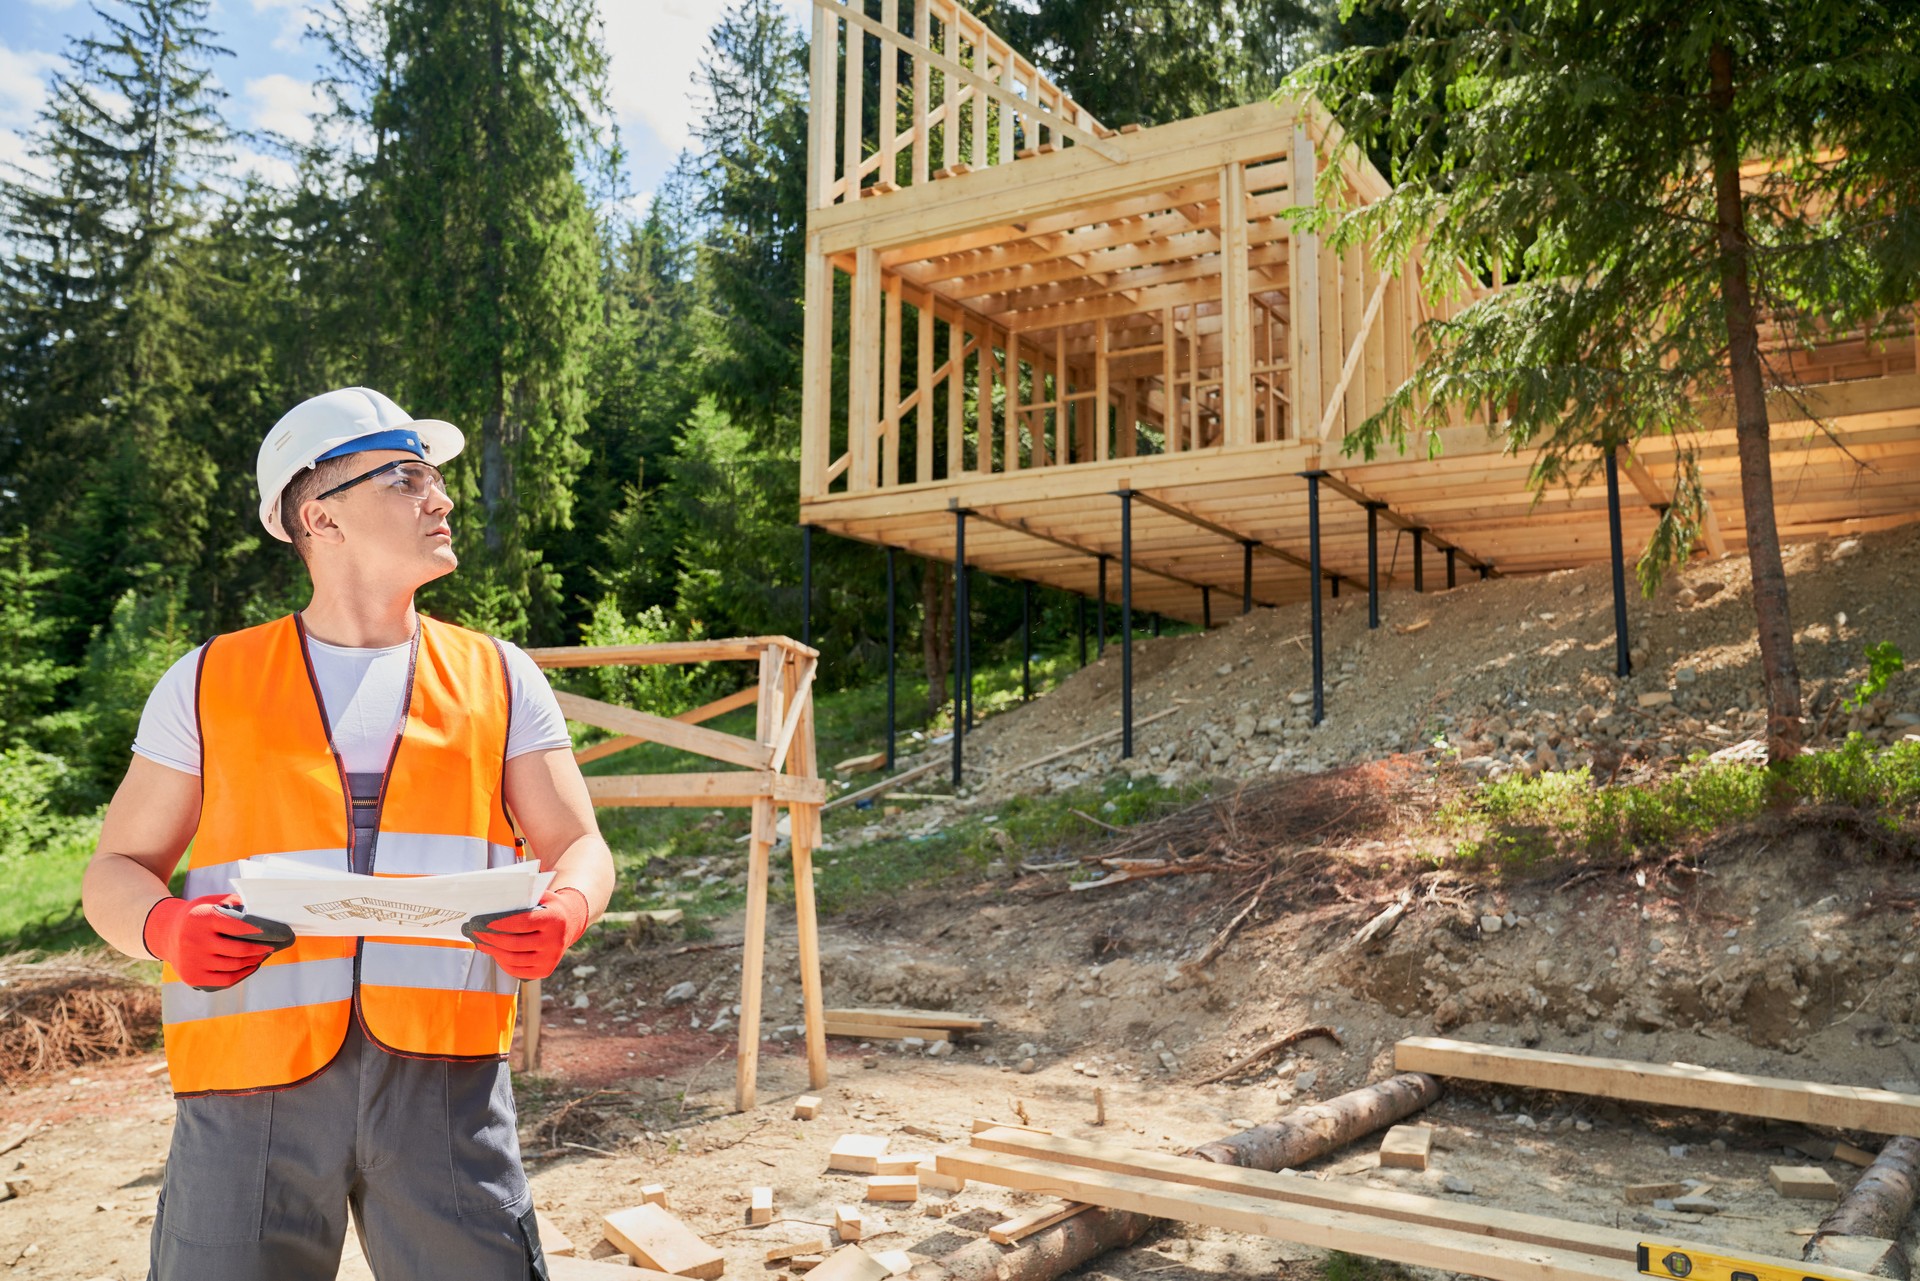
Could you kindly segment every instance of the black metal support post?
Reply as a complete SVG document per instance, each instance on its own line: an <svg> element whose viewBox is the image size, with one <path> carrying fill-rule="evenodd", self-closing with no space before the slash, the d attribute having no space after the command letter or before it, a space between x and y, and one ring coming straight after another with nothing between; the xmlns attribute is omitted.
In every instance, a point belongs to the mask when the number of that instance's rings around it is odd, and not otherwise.
<svg viewBox="0 0 1920 1281"><path fill-rule="evenodd" d="M811 646L812 634L812 593L811 589L813 540L813 526L802 524L802 582L803 614L801 624L801 644Z"/></svg>
<svg viewBox="0 0 1920 1281"><path fill-rule="evenodd" d="M1457 585L1456 572L1456 549L1450 546L1445 550L1446 564L1447 586L1450 591Z"/></svg>
<svg viewBox="0 0 1920 1281"><path fill-rule="evenodd" d="M971 642L971 571L969 567L963 576L963 602L959 605L964 639L963 652L965 679L965 722L969 733L974 726L975 693L973 674Z"/></svg>
<svg viewBox="0 0 1920 1281"><path fill-rule="evenodd" d="M1087 662L1087 602L1085 596L1078 596L1077 601L1077 626L1078 666L1083 669Z"/></svg>
<svg viewBox="0 0 1920 1281"><path fill-rule="evenodd" d="M1251 541L1244 541L1242 545L1243 551L1242 578L1242 615L1250 613L1253 606L1253 573L1254 551L1257 544Z"/></svg>
<svg viewBox="0 0 1920 1281"><path fill-rule="evenodd" d="M1632 670L1629 648L1623 540L1617 458L1614 450L1608 450L1605 458L1615 630L1616 634L1616 675L1621 678L1630 677Z"/></svg>
<svg viewBox="0 0 1920 1281"><path fill-rule="evenodd" d="M1030 581L1022 582L1022 702L1030 701L1031 696L1032 615L1033 586Z"/></svg>
<svg viewBox="0 0 1920 1281"><path fill-rule="evenodd" d="M1105 554L1098 556L1099 571L1096 633L1097 637L1096 657L1103 658L1106 643L1107 627L1106 602L1107 604L1108 558Z"/></svg>
<svg viewBox="0 0 1920 1281"><path fill-rule="evenodd" d="M1122 760L1133 757L1133 697L1131 641L1132 637L1131 556L1131 490L1124 490L1120 492L1121 504L1121 625L1122 671Z"/></svg>
<svg viewBox="0 0 1920 1281"><path fill-rule="evenodd" d="M1378 512L1386 505L1370 501L1366 505L1368 524L1367 532L1368 562L1368 626L1370 630L1379 628Z"/></svg>
<svg viewBox="0 0 1920 1281"><path fill-rule="evenodd" d="M966 570L965 565L965 543L966 511L956 510L956 540L954 566L954 613L953 626L954 642L952 662L953 704L951 742L951 766L952 784L957 791L962 784L964 723L963 662L962 656L965 644L964 611Z"/></svg>
<svg viewBox="0 0 1920 1281"><path fill-rule="evenodd" d="M1309 571L1313 581L1311 604L1312 714L1312 724L1319 725L1324 716L1323 653L1323 620L1321 550L1318 485L1323 472L1311 471L1304 474L1308 484L1309 547Z"/></svg>
<svg viewBox="0 0 1920 1281"><path fill-rule="evenodd" d="M1424 528L1416 527L1409 531L1413 536L1413 571L1414 589L1416 593L1424 593L1424 572L1423 568Z"/></svg>
<svg viewBox="0 0 1920 1281"><path fill-rule="evenodd" d="M1479 580L1484 581L1490 578L1490 567L1485 564L1478 564L1477 568Z"/></svg>
<svg viewBox="0 0 1920 1281"><path fill-rule="evenodd" d="M1161 634L1161 615L1156 612L1151 614L1149 619L1150 635L1154 638L1159 638Z"/></svg>
<svg viewBox="0 0 1920 1281"><path fill-rule="evenodd" d="M890 545L886 550L887 621L886 756L886 769L889 775L894 772L896 760L896 690L897 670L896 647L896 550Z"/></svg>
<svg viewBox="0 0 1920 1281"><path fill-rule="evenodd" d="M1202 590L1203 632L1211 629L1211 593L1210 588L1203 586Z"/></svg>
<svg viewBox="0 0 1920 1281"><path fill-rule="evenodd" d="M1336 574L1329 577L1330 598L1335 600L1339 599L1341 580L1339 575Z"/></svg>

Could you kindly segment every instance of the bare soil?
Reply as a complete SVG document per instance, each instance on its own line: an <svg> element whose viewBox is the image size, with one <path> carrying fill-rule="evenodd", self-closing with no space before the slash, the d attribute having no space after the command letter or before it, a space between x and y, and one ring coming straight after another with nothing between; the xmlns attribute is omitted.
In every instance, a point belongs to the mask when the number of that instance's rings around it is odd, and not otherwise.
<svg viewBox="0 0 1920 1281"><path fill-rule="evenodd" d="M1343 598L1330 613L1328 722L1304 726L1304 611L1263 611L1215 632L1142 645L1140 713L1180 709L1141 733L1142 760L1123 765L1106 749L1020 776L1007 767L1116 725L1117 655L1089 667L1039 704L993 720L970 739L967 797L864 827L882 841L1024 789L1063 788L1117 769L1252 782L1259 805L1214 814L1222 870L1071 893L1059 874L954 879L823 923L828 1003L952 1008L995 1020L949 1054L837 1041L821 1117L790 1119L806 1073L796 1040L770 1036L762 1053L759 1108L731 1113L740 921L720 922L715 946L613 938L579 950L548 985L542 1071L520 1078L522 1139L539 1205L585 1254L600 1250L598 1216L636 1202L640 1183L667 1184L677 1214L727 1252L729 1277L762 1275L769 1244L828 1234L835 1204L859 1204L861 1180L824 1173L826 1151L843 1132L885 1134L896 1151L929 1151L964 1138L971 1117L1017 1118L1079 1137L1177 1151L1390 1074L1395 1040L1418 1033L1920 1092L1920 869L1851 817L1805 813L1736 830L1671 860L1508 883L1470 880L1431 861L1433 805L1475 773L1589 762L1606 772L1655 771L1692 749L1736 745L1758 729L1758 687L1742 561L1691 566L1661 598L1632 605L1637 676L1612 681L1610 604L1601 571L1485 583L1388 603L1387 628L1367 632L1364 599ZM1778 1123L1454 1085L1429 1115L1440 1141L1428 1173L1379 1170L1371 1140L1319 1163L1323 1174L1792 1257L1825 1206L1781 1199L1767 1185L1767 1166L1790 1161ZM139 1278L174 1109L152 1052L12 1085L0 1098L0 1143L22 1122L40 1127L0 1159L0 1178L30 1184L0 1205L0 1269L49 1278ZM1815 720L1885 742L1920 728L1920 682L1908 672L1859 717L1827 712L1864 672L1863 645L1885 639L1920 657L1919 530L1790 549L1801 663ZM1315 1251L1211 1230L1176 1226L1149 1247L1105 1257L1091 1270L1124 1281L1204 1281L1244 1273L1309 1274ZM1035 1200L979 1184L908 1207L865 1206L876 1245L936 1258ZM766 992L768 1032L800 1022L792 923L776 914ZM1705 1219L1624 1204L1622 1184L1697 1179L1723 1212ZM1197 1084L1280 1032L1313 1025L1333 1027L1214 1085ZM1362 945L1354 934L1390 903L1410 905L1395 929ZM744 1226L751 1187L775 1189L776 1224ZM1104 1091L1109 1124L1094 1128L1093 1089ZM1673 705L1641 709L1642 693L1671 693ZM349 1256L340 1275L365 1278L365 1263ZM1860 1171L1827 1163L1844 1188ZM1235 835L1248 814L1267 829Z"/></svg>

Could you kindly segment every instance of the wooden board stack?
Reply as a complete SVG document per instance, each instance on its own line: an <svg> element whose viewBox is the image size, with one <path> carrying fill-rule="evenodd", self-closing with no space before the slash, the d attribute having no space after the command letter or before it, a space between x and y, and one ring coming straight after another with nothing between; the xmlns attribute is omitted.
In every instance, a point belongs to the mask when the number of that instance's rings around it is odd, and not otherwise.
<svg viewBox="0 0 1920 1281"><path fill-rule="evenodd" d="M957 1035L980 1031L992 1022L982 1017L943 1012L908 1009L841 1008L824 1010L826 1035L872 1040L917 1038L927 1042L946 1041Z"/></svg>

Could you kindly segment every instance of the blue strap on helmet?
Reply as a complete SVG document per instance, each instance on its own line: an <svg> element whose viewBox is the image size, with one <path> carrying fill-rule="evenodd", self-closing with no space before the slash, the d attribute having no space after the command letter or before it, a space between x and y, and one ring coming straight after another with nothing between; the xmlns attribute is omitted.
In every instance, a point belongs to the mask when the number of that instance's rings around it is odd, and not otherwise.
<svg viewBox="0 0 1920 1281"><path fill-rule="evenodd" d="M377 450L399 450L412 453L424 460L427 456L421 444L418 433L409 428L396 428L377 432L357 438L335 447L318 456L316 462L355 453Z"/></svg>

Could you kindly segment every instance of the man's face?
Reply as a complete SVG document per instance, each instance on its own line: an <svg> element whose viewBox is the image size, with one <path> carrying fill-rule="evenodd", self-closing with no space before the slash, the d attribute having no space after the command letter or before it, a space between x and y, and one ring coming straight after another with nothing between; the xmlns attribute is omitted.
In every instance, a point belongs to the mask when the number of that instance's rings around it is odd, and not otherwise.
<svg viewBox="0 0 1920 1281"><path fill-rule="evenodd" d="M415 578L420 585L452 572L458 564L452 545L449 516L453 503L432 467L407 451L375 450L349 456L348 480L391 464L398 464L325 499L313 499L337 528L339 539L326 539L351 558L357 572Z"/></svg>

